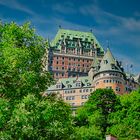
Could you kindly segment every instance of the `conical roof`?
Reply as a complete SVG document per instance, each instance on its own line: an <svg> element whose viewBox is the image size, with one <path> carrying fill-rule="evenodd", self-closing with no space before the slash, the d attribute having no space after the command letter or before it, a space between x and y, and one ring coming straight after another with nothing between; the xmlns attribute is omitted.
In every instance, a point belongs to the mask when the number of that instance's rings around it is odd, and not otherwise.
<svg viewBox="0 0 140 140"><path fill-rule="evenodd" d="M113 56L109 48L108 48L100 64L100 67L99 72L106 71L117 71L122 72L122 71L119 65Z"/></svg>

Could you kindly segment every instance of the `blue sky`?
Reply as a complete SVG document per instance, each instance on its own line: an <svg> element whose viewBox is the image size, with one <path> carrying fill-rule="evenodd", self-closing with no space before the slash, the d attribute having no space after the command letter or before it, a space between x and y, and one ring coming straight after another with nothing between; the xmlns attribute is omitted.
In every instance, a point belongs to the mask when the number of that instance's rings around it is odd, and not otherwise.
<svg viewBox="0 0 140 140"><path fill-rule="evenodd" d="M58 26L61 24L62 28L79 30L84 31L89 31L92 29L94 34L97 38L103 47L106 49L109 43L110 48L114 55L117 59L122 61L124 66L128 65L128 69L131 63L134 67L128 70L136 73L140 73L140 0L0 0L0 19L4 22L16 21L18 24L22 24L27 21L31 21L32 26L36 28L36 32L46 38L52 39L55 35L58 29Z"/></svg>

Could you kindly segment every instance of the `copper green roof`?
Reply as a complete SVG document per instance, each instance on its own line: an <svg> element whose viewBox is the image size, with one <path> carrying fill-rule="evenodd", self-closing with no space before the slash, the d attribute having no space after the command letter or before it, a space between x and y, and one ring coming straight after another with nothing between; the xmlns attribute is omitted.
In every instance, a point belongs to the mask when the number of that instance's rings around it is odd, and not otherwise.
<svg viewBox="0 0 140 140"><path fill-rule="evenodd" d="M100 64L100 67L99 72L108 71L117 71L122 72L122 71L119 65L118 64L118 63L113 56L110 50L111 49L107 49L107 51L104 56Z"/></svg>
<svg viewBox="0 0 140 140"><path fill-rule="evenodd" d="M134 79L135 82L140 83L140 74L135 75L131 73L127 73L129 72L125 73L127 79Z"/></svg>
<svg viewBox="0 0 140 140"><path fill-rule="evenodd" d="M62 29L60 28L57 33L54 39L52 40L51 45L53 47L59 46L56 44L58 44L62 41L64 41L64 39L68 38L72 40L74 39L72 38L79 38L80 40L90 42L92 44L94 43L98 45L95 47L100 48L101 53L102 52L104 51L103 49L96 38L93 34L92 32L85 32L74 30ZM84 48L89 49L91 48L88 48L88 45L85 45ZM74 43L73 45L68 46L70 47L75 47Z"/></svg>
<svg viewBox="0 0 140 140"><path fill-rule="evenodd" d="M83 88L84 87L91 87L92 82L90 78L87 76L82 76L84 77L79 77L65 78L59 79L56 84L60 83L61 84L63 85L63 89L78 88L76 86L76 82L81 82ZM57 90L56 85L54 85L50 86L47 90L48 91L53 90ZM70 88L69 86L70 84Z"/></svg>

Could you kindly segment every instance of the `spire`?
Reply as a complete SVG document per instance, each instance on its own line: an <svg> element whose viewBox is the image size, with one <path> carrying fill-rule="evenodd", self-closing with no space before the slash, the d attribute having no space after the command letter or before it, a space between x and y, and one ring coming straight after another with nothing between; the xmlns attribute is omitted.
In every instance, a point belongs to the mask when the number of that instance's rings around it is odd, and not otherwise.
<svg viewBox="0 0 140 140"><path fill-rule="evenodd" d="M107 50L101 62L99 72L104 71L108 71L113 70L114 71L118 71L122 72L122 71L120 67L112 54L109 48L107 48Z"/></svg>

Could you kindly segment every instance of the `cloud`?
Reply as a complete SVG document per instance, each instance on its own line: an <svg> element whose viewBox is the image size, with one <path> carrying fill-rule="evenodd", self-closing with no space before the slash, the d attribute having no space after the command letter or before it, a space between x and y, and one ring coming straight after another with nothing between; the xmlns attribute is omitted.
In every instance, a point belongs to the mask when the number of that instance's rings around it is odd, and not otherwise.
<svg viewBox="0 0 140 140"><path fill-rule="evenodd" d="M75 7L73 3L69 2L64 2L63 5L59 3L57 3L52 6L52 10L60 13L67 14L73 14L77 13L77 9Z"/></svg>
<svg viewBox="0 0 140 140"><path fill-rule="evenodd" d="M140 73L140 68L139 70L140 65L139 61L134 58L132 58L123 54L117 53L116 52L117 60L120 61L121 61L124 68L126 72L130 71L131 70L132 73L136 74ZM133 69L130 69L130 64L131 65L133 65Z"/></svg>
<svg viewBox="0 0 140 140"><path fill-rule="evenodd" d="M36 14L31 10L25 6L20 4L20 3L15 0L0 0L0 5L2 5L12 9L15 9L26 13L32 15Z"/></svg>

